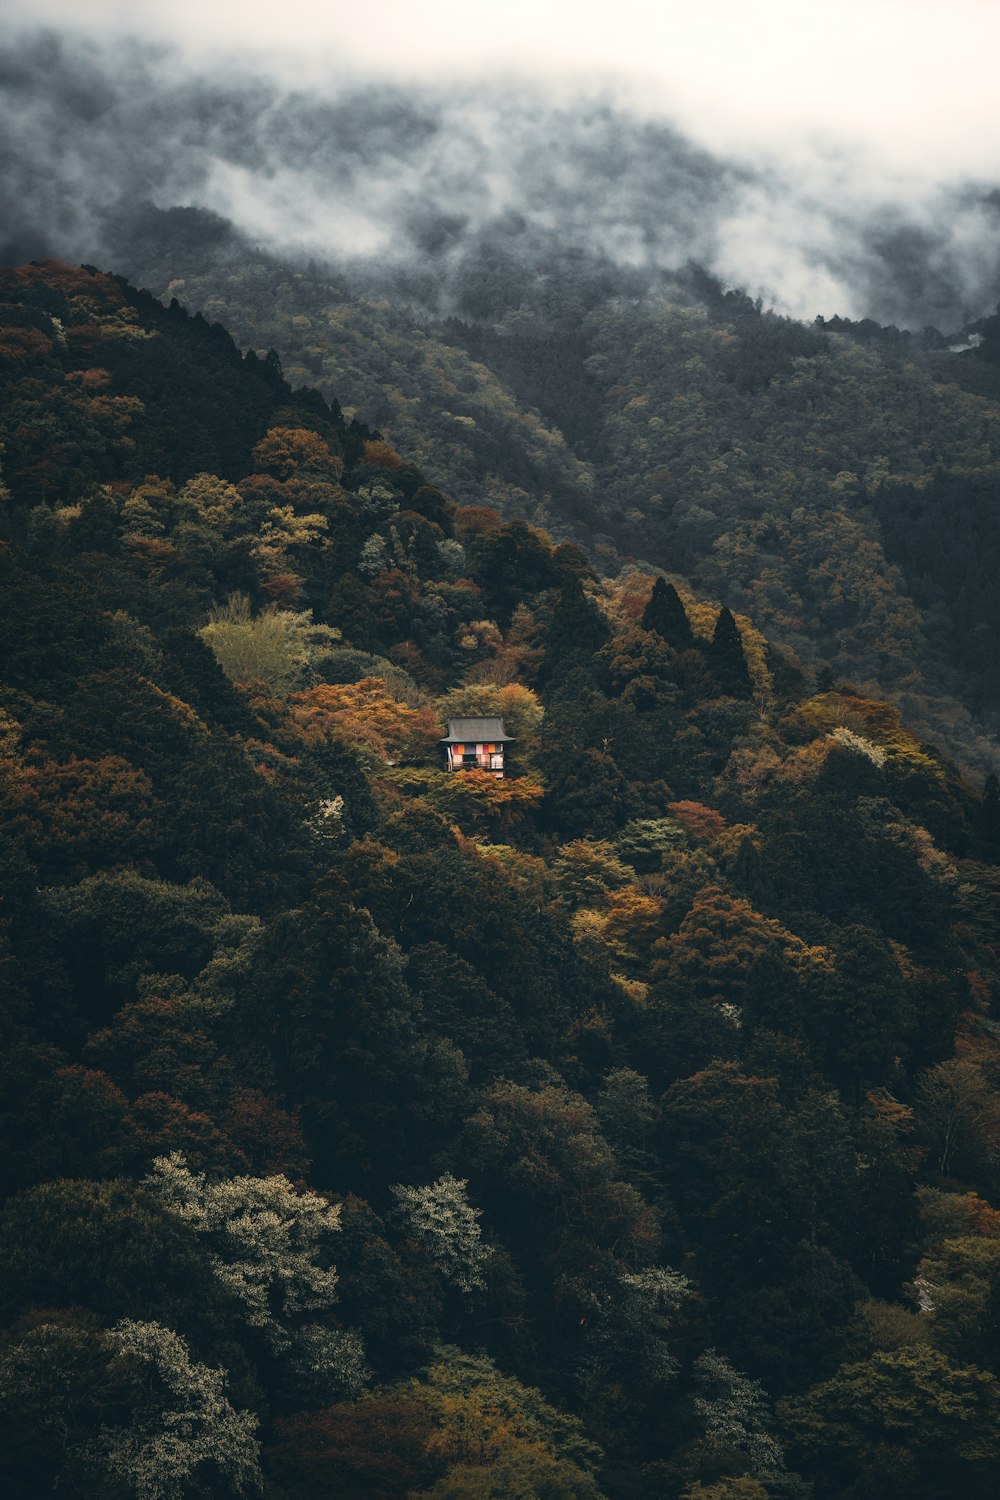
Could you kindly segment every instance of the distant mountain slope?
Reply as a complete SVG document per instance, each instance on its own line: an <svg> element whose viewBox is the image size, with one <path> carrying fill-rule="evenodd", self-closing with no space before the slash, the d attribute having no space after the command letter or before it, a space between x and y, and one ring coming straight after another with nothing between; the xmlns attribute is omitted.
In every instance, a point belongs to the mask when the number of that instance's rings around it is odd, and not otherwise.
<svg viewBox="0 0 1000 1500"><path fill-rule="evenodd" d="M468 256L434 289L364 266L338 276L290 267L229 240L213 251L131 249L159 290L228 323L243 346L277 349L292 381L312 381L380 430L466 504L486 503L586 541L606 568L636 556L687 577L697 587L749 613L814 671L825 669L899 702L910 720L980 767L989 765L1000 712L996 675L974 635L984 624L951 599L981 592L963 580L1000 546L1000 511L977 502L975 529L933 504L968 481L985 496L1000 482L1000 407L992 398L990 346L961 357L941 352L947 340L933 330L920 337L841 320L809 326L770 314L693 269L673 280L636 273L626 278L580 256L539 264ZM926 495L921 555L903 541L913 494ZM934 571L935 532L949 559L947 580Z"/></svg>

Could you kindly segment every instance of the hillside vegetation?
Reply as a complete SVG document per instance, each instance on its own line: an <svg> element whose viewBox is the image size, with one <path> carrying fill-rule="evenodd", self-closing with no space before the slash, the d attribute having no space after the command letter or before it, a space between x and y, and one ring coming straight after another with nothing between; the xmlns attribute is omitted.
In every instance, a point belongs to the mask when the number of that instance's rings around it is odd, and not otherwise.
<svg viewBox="0 0 1000 1500"><path fill-rule="evenodd" d="M335 273L285 264L216 229L217 245L191 239L208 232L194 211L175 210L123 242L123 264L160 292L227 324L242 347L277 349L291 381L314 385L377 430L463 504L485 504L585 544L604 573L630 560L666 569L754 619L814 673L826 669L899 706L909 723L982 772L993 768L1000 693L992 641L1000 621L991 582L1000 550L994 497L1000 478L1000 415L995 318L981 322L981 347L949 355L949 338L931 328L919 337L837 318L808 325L776 315L691 267L679 276L621 271L577 252L561 254L511 232L422 278L366 265Z"/></svg>
<svg viewBox="0 0 1000 1500"><path fill-rule="evenodd" d="M435 334L398 334L414 384L384 398L409 424L390 441L208 323L108 275L48 263L0 273L0 389L5 460L0 560L0 976L6 1040L0 1096L0 1477L8 1495L210 1496L666 1500L988 1500L1000 1480L1000 932L1000 788L971 781L843 665L862 648L871 673L945 657L881 548L876 508L897 492L916 513L932 485L981 484L993 459L994 407L842 333L804 332L743 309L732 326L687 299L593 309L586 366L604 414L584 460L545 416L497 418L495 483L515 484L504 465L550 462L554 538L507 492L457 478L440 426L421 426L430 374L453 382L437 408L481 422L463 379L511 392L475 355ZM436 744L448 715L500 713L515 738L511 776L443 772ZM354 304L315 359L393 357L401 316ZM595 529L614 473L614 505L641 498L599 566L569 537ZM743 320L786 351L767 377L740 379ZM328 305L293 277L270 304L282 329ZM672 548L670 572L619 562L640 549ZM872 381L890 383L905 421L872 410ZM803 672L787 642L830 659L821 682ZM829 574L820 576L807 514L824 520ZM609 373L627 345L641 392ZM390 431L348 382L340 399ZM915 665L913 699L944 712ZM755 412L761 440L725 448Z"/></svg>

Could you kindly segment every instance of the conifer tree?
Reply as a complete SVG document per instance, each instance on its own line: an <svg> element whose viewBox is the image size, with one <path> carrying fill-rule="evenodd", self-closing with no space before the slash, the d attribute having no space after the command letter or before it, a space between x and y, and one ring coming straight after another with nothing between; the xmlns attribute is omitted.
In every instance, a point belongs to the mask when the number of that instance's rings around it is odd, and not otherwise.
<svg viewBox="0 0 1000 1500"><path fill-rule="evenodd" d="M689 620L681 600L674 586L660 576L655 581L652 594L641 619L642 630L654 631L673 648L678 651L690 650L694 645L694 637Z"/></svg>
<svg viewBox="0 0 1000 1500"><path fill-rule="evenodd" d="M753 684L738 627L731 611L724 605L719 614L707 655L710 668L724 693L739 698L751 697Z"/></svg>
<svg viewBox="0 0 1000 1500"><path fill-rule="evenodd" d="M577 667L589 667L593 656L611 638L607 622L596 605L585 593L578 577L571 575L563 581L548 630L544 657L539 675L541 681L546 683L564 676Z"/></svg>

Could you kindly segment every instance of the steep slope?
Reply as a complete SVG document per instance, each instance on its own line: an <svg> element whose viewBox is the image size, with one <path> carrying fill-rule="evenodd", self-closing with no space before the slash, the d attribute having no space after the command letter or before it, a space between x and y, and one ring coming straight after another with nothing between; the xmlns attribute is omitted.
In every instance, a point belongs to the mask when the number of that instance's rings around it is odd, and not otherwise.
<svg viewBox="0 0 1000 1500"><path fill-rule="evenodd" d="M105 275L51 265L0 273L6 491L0 540L0 992L4 1004L0 1471L9 1494L392 1496L744 1497L992 1495L1000 1475L997 1356L1000 998L997 994L1000 793L971 785L885 703L841 686L815 692L754 622L636 568L601 576L581 549L482 506L461 506L390 446L205 323ZM441 770L437 741L447 716L499 712L517 739L511 777Z"/></svg>
<svg viewBox="0 0 1000 1500"><path fill-rule="evenodd" d="M825 669L899 705L911 722L979 769L990 769L1000 712L995 676L962 600L979 589L966 575L998 546L994 507L971 500L976 522L950 512L961 485L992 496L1000 475L1000 409L988 378L990 345L956 358L933 329L920 338L836 319L810 327L769 313L692 268L681 277L619 272L584 256L481 248L422 284L366 265L335 275L285 265L229 238L210 256L191 256L182 234L169 255L124 242L125 263L162 291L229 323L243 346L276 348L294 381L314 381L436 476L463 504L485 503L585 542L608 571L635 557L687 577L695 586L747 611L814 672ZM942 537L950 560L947 581L905 541L916 494L921 496L922 529Z"/></svg>

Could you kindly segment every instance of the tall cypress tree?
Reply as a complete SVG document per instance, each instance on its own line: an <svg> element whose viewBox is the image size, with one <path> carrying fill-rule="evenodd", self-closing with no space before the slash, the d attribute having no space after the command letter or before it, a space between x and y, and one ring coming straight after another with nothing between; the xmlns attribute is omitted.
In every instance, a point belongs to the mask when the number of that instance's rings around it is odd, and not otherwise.
<svg viewBox="0 0 1000 1500"><path fill-rule="evenodd" d="M694 635L682 602L674 586L660 576L655 581L651 597L644 611L641 621L641 628L648 631L654 631L674 649L680 651L691 649L694 645Z"/></svg>
<svg viewBox="0 0 1000 1500"><path fill-rule="evenodd" d="M594 654L610 639L610 629L599 609L585 593L577 575L570 575L563 580L546 634L545 651L538 679L544 684L553 681L579 667L592 671Z"/></svg>
<svg viewBox="0 0 1000 1500"><path fill-rule="evenodd" d="M738 627L731 611L724 605L718 617L707 655L709 665L723 692L736 698L746 698L752 696L753 684Z"/></svg>

